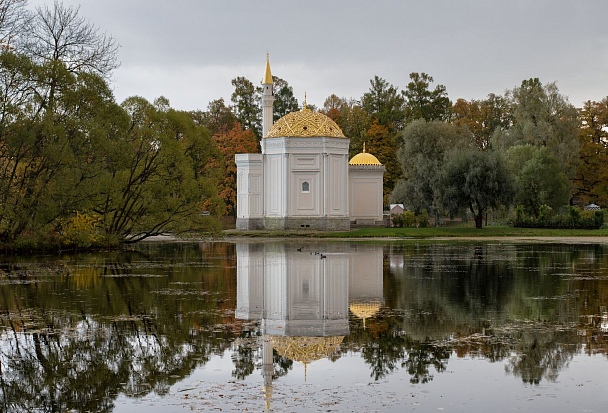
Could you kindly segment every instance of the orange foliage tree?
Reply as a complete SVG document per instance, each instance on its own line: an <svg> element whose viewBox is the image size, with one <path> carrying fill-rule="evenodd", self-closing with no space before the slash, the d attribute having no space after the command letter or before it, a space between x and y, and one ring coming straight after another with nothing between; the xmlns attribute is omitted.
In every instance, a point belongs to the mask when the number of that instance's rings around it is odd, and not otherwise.
<svg viewBox="0 0 608 413"><path fill-rule="evenodd" d="M593 202L603 207L608 206L608 97L599 102L587 101L580 111L582 125L579 135L580 144L579 161L574 181L575 191L575 197L586 204Z"/></svg>
<svg viewBox="0 0 608 413"><path fill-rule="evenodd" d="M384 191L383 201L385 205L388 204L388 198L392 191L397 181L401 178L402 174L401 168L397 156L397 149L395 139L395 134L389 130L387 126L380 124L377 118L374 119L366 134L366 152L370 153L375 156L386 168L383 185ZM360 152L363 148L358 148Z"/></svg>
<svg viewBox="0 0 608 413"><path fill-rule="evenodd" d="M240 153L258 153L260 150L256 135L252 129L243 130L242 126L237 122L233 127L225 132L219 132L212 137L222 154L223 159L219 160L219 167L223 170L223 175L218 184L218 190L220 198L225 202L227 215L234 215L236 212L236 173L235 154Z"/></svg>

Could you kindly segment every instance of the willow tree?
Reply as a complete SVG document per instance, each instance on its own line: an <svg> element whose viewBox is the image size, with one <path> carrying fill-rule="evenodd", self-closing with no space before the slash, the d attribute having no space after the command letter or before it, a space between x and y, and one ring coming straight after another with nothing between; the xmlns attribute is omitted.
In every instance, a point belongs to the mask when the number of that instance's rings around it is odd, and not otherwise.
<svg viewBox="0 0 608 413"><path fill-rule="evenodd" d="M508 168L500 153L489 151L484 152L476 149L466 149L450 153L447 160L442 168L439 188L442 205L450 215L455 215L464 209L469 210L474 218L476 228L482 228L484 215L491 209L510 205L514 196L514 188L513 181Z"/></svg>
<svg viewBox="0 0 608 413"><path fill-rule="evenodd" d="M406 126L400 136L400 148L398 152L398 156L403 172L403 177L397 184L391 195L391 201L403 203L409 208L418 212L425 208L437 218L442 208L440 190L441 184L441 171L447 155L452 150L466 145L469 136L463 135L453 125L439 121L429 122L420 119L412 122Z"/></svg>
<svg viewBox="0 0 608 413"><path fill-rule="evenodd" d="M513 123L511 127L497 131L492 140L498 149L507 149L512 146L528 144L537 147L545 147L557 159L562 163L565 172L569 178L573 177L578 163L580 122L578 112L565 96L561 95L554 82L543 85L538 78L524 80L521 85L508 92L506 96L512 108Z"/></svg>

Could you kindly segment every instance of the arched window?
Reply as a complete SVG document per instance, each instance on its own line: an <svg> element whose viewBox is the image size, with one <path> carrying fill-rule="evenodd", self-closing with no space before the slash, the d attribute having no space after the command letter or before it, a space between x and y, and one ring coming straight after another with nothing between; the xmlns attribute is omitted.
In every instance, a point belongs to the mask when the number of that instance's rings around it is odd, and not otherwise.
<svg viewBox="0 0 608 413"><path fill-rule="evenodd" d="M310 191L310 184L306 181L305 180L302 184L302 192L307 193L311 192Z"/></svg>

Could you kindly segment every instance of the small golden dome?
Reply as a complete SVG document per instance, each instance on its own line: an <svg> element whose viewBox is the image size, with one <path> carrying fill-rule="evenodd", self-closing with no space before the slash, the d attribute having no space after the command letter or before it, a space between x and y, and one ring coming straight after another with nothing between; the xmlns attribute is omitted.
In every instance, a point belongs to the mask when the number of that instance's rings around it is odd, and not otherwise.
<svg viewBox="0 0 608 413"><path fill-rule="evenodd" d="M265 138L284 137L325 137L346 138L340 128L332 119L321 113L312 111L306 107L300 111L292 112L280 118L271 128Z"/></svg>
<svg viewBox="0 0 608 413"><path fill-rule="evenodd" d="M371 165L380 166L382 165L377 158L373 155L366 152L365 145L365 141L363 144L363 148L362 152L354 156L349 162L350 165Z"/></svg>
<svg viewBox="0 0 608 413"><path fill-rule="evenodd" d="M359 301L351 303L349 307L350 311L356 316L361 319L366 319L372 317L376 315L380 309L382 305L382 301L378 300L371 300L367 301Z"/></svg>
<svg viewBox="0 0 608 413"><path fill-rule="evenodd" d="M344 339L344 336L331 336L327 337L307 336L270 336L270 343L279 355L289 358L291 360L306 364L329 356L335 352Z"/></svg>
<svg viewBox="0 0 608 413"><path fill-rule="evenodd" d="M363 152L354 156L349 162L350 165L375 165L380 166L382 165L376 157L369 153Z"/></svg>

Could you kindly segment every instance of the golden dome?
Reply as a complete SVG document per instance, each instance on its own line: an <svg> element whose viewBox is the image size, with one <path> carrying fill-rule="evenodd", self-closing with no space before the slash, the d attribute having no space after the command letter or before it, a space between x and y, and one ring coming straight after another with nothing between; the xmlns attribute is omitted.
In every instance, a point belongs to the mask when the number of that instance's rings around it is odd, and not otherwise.
<svg viewBox="0 0 608 413"><path fill-rule="evenodd" d="M269 336L272 347L277 351L279 355L286 357L291 360L306 364L329 356L334 353L343 340L345 336L331 336L327 337L307 336Z"/></svg>
<svg viewBox="0 0 608 413"><path fill-rule="evenodd" d="M368 300L364 301L360 301L351 303L349 307L350 311L357 317L361 319L366 319L375 316L381 308L382 304L382 300Z"/></svg>
<svg viewBox="0 0 608 413"><path fill-rule="evenodd" d="M380 166L382 165L379 161L375 156L371 154L366 152L365 148L365 144L364 142L362 152L354 156L349 162L350 165L373 165Z"/></svg>
<svg viewBox="0 0 608 413"><path fill-rule="evenodd" d="M380 166L382 165L377 158L373 155L369 153L362 152L354 156L349 162L350 165L375 165Z"/></svg>
<svg viewBox="0 0 608 413"><path fill-rule="evenodd" d="M332 119L321 113L312 111L306 107L300 111L292 112L280 118L271 128L265 138L284 137L325 137L346 138L340 128Z"/></svg>

